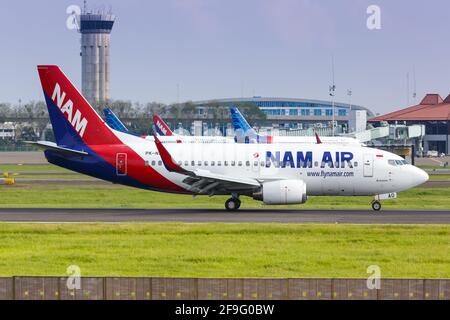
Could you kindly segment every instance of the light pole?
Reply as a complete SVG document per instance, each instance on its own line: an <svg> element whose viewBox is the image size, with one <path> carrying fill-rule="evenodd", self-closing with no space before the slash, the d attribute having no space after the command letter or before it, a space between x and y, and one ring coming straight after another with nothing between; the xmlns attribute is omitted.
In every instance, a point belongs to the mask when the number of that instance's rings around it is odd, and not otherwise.
<svg viewBox="0 0 450 320"><path fill-rule="evenodd" d="M329 94L332 98L332 132L332 136L336 135L335 134L335 106L334 99L336 86L334 84L329 87Z"/></svg>
<svg viewBox="0 0 450 320"><path fill-rule="evenodd" d="M351 100L352 94L352 90L350 89L347 90L347 94L349 97L349 111L351 112L352 107Z"/></svg>
<svg viewBox="0 0 450 320"><path fill-rule="evenodd" d="M330 87L329 85L329 95L331 96L332 100L332 136L336 135L335 134L335 105L334 100L336 85L335 87L334 70L334 56L333 54L331 58L332 76L332 83Z"/></svg>

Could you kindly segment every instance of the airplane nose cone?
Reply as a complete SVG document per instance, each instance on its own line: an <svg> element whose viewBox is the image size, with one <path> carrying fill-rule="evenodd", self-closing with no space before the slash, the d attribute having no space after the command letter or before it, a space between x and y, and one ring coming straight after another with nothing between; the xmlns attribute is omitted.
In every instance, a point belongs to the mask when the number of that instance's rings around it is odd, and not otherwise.
<svg viewBox="0 0 450 320"><path fill-rule="evenodd" d="M413 181L413 185L416 186L420 185L424 183L429 180L429 176L425 171L421 169L416 167L411 167L413 168L413 172L411 176Z"/></svg>

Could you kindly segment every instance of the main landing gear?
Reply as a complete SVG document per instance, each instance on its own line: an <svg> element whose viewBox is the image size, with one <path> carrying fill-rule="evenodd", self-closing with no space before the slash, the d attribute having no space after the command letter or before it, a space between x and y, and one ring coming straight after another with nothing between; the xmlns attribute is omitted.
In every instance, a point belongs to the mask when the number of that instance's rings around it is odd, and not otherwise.
<svg viewBox="0 0 450 320"><path fill-rule="evenodd" d="M225 207L227 211L236 211L240 208L241 202L239 198L234 196L232 198L228 199L225 203Z"/></svg>
<svg viewBox="0 0 450 320"><path fill-rule="evenodd" d="M373 210L378 211L381 209L381 204L378 200L374 200L373 202L372 200L372 206Z"/></svg>

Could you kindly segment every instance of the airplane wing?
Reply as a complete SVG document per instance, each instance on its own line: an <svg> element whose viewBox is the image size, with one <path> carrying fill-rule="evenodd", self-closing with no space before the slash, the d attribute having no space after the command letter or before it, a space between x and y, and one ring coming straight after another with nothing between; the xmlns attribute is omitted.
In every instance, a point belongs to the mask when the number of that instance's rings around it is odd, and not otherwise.
<svg viewBox="0 0 450 320"><path fill-rule="evenodd" d="M322 144L322 142L318 134L316 133L315 132L316 142L318 144Z"/></svg>
<svg viewBox="0 0 450 320"><path fill-rule="evenodd" d="M223 191L226 192L240 191L241 192L257 190L262 185L259 181L253 178L239 177L219 174L210 172L210 171L201 169L187 170L175 161L155 134L155 142L164 165L168 171L175 172L188 176L182 182L190 186L189 191L199 194L206 194L213 195Z"/></svg>
<svg viewBox="0 0 450 320"><path fill-rule="evenodd" d="M37 146L38 147L45 150L50 150L62 153L68 155L66 154L77 156L84 156L89 155L87 152L68 148L58 146L56 143L48 141L25 141L25 143Z"/></svg>

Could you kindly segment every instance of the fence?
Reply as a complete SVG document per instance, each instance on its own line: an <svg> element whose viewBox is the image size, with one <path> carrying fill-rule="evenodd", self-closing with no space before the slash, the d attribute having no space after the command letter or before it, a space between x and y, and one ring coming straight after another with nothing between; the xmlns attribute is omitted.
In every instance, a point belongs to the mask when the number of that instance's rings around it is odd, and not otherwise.
<svg viewBox="0 0 450 320"><path fill-rule="evenodd" d="M81 277L81 289L67 289L67 277L0 277L0 300L127 300L174 300L178 299L189 300L237 300L244 299L277 300L281 299L298 300L365 300L405 299L434 300L450 300L450 279L381 279L381 289L368 290L365 279L265 279L243 278L178 278L132 277Z"/></svg>

